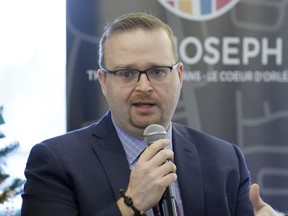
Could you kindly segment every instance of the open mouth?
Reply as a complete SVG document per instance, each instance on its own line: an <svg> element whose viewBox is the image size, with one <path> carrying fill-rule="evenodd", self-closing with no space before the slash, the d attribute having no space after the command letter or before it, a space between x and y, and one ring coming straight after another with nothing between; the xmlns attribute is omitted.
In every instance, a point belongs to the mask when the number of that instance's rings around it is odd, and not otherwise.
<svg viewBox="0 0 288 216"><path fill-rule="evenodd" d="M142 114L147 114L153 112L156 106L156 104L151 102L136 102L132 104L134 105L133 106L136 111Z"/></svg>
<svg viewBox="0 0 288 216"><path fill-rule="evenodd" d="M146 108L154 106L156 105L153 103L140 102L138 103L133 103L134 106L139 107L145 107L143 108L148 107Z"/></svg>

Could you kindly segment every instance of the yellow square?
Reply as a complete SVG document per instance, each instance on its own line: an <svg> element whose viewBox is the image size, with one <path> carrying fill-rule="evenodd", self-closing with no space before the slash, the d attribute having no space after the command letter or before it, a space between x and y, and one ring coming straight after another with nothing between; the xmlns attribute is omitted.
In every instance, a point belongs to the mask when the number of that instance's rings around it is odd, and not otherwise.
<svg viewBox="0 0 288 216"><path fill-rule="evenodd" d="M179 1L178 4L178 9L183 12L190 14L192 14L192 4L191 0L190 1L186 0L182 1Z"/></svg>

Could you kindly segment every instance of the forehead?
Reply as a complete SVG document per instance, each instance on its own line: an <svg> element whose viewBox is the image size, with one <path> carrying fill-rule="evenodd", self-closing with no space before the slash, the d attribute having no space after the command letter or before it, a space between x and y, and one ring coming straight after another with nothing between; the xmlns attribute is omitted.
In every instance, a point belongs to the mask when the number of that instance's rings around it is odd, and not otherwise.
<svg viewBox="0 0 288 216"><path fill-rule="evenodd" d="M104 45L105 54L104 57L105 64L108 68L109 65L118 66L130 64L134 64L138 66L142 63L144 64L149 62L153 62L161 64L169 64L174 63L175 59L173 54L172 43L166 31L162 29L150 30L137 29L125 32L121 32L113 33L106 41Z"/></svg>

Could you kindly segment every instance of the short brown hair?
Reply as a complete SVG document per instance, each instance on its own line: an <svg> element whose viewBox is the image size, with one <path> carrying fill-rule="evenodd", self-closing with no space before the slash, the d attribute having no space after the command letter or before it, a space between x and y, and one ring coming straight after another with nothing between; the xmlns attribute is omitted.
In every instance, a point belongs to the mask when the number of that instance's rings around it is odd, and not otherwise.
<svg viewBox="0 0 288 216"><path fill-rule="evenodd" d="M131 13L123 15L117 18L111 23L106 26L104 30L104 32L100 40L99 45L98 56L99 54L99 64L100 68L104 68L104 44L107 39L112 35L115 33L127 32L132 30L139 29L149 30L164 29L167 33L171 41L172 45L172 49L174 53L175 59L178 60L178 56L176 44L173 32L171 28L166 24L158 18L152 15L142 12L138 12L136 13Z"/></svg>

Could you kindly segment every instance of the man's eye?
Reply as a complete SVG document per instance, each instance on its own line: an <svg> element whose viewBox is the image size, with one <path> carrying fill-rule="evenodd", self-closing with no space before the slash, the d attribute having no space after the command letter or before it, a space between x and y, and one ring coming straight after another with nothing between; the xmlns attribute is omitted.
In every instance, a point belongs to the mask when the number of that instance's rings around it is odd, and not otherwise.
<svg viewBox="0 0 288 216"><path fill-rule="evenodd" d="M151 73L155 76L162 76L160 75L165 74L165 70L164 70L161 68L156 68L152 70L151 69Z"/></svg>
<svg viewBox="0 0 288 216"><path fill-rule="evenodd" d="M117 76L127 79L133 79L135 76L137 72L136 72L132 70L122 70L117 72Z"/></svg>
<svg viewBox="0 0 288 216"><path fill-rule="evenodd" d="M117 75L118 73L118 77L119 76L127 78L131 77L132 74L131 71L127 70L122 70L124 71L118 71Z"/></svg>
<svg viewBox="0 0 288 216"><path fill-rule="evenodd" d="M123 74L124 77L128 78L132 76L132 75L131 71L125 71Z"/></svg>

